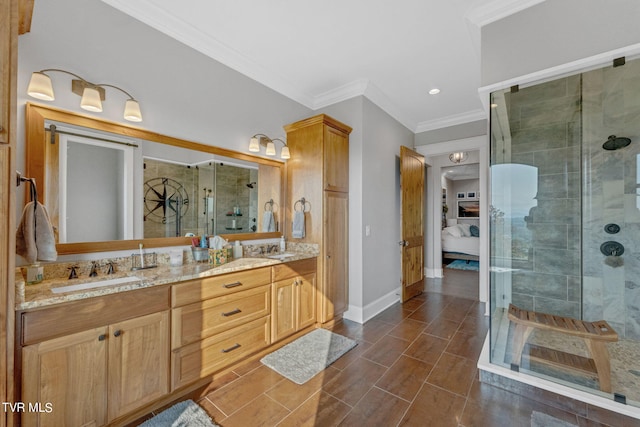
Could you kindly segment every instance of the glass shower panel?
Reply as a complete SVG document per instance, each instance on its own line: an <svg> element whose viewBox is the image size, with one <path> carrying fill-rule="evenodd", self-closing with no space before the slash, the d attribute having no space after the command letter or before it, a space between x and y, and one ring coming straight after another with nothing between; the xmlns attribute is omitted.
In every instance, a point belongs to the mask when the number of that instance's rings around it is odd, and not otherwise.
<svg viewBox="0 0 640 427"><path fill-rule="evenodd" d="M490 260L491 362L610 398L625 399L628 405L640 403L640 165L640 60L633 60L620 67L607 67L551 81L494 92L491 96L491 196L490 209L491 255ZM605 350L595 352L582 337L544 327L516 330L516 322L507 315L510 304L524 311L549 314L542 322L606 321L619 337L604 345ZM611 361L605 370L611 377L610 391L601 366L596 369L593 359L596 352ZM520 359L514 340L524 335L525 345Z"/></svg>

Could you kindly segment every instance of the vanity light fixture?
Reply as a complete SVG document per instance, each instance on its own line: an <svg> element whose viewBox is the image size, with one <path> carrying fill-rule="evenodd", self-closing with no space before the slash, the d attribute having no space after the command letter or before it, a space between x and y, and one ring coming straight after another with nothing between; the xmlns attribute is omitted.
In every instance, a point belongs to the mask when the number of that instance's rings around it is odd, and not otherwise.
<svg viewBox="0 0 640 427"><path fill-rule="evenodd" d="M454 152L449 155L449 158L451 162L458 164L464 162L468 157L467 153L465 152Z"/></svg>
<svg viewBox="0 0 640 427"><path fill-rule="evenodd" d="M52 85L51 79L46 72L60 72L76 77L72 81L72 92L82 97L80 107L88 111L95 112L102 112L102 103L105 99L105 88L108 87L115 89L125 94L129 98L126 102L123 116L125 120L136 122L141 122L142 118L139 103L126 91L116 86L109 84L98 84L92 83L73 73L59 69L45 69L38 72L33 72L28 86L27 93L31 96L35 98L47 101L53 101L55 97Z"/></svg>
<svg viewBox="0 0 640 427"><path fill-rule="evenodd" d="M277 141L283 144L280 154L280 158L285 160L290 158L290 152L286 142L281 139L277 138L272 139L267 136L263 134L256 134L250 139L249 148L249 152L260 152L260 147L262 146L266 147L265 154L269 156L275 156L276 154L275 142Z"/></svg>

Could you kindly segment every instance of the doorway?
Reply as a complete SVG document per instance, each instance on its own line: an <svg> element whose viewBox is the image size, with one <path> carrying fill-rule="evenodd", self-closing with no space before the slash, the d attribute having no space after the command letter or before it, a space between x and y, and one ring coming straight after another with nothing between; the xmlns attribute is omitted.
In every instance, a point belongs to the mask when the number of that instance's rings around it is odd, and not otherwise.
<svg viewBox="0 0 640 427"><path fill-rule="evenodd" d="M428 166L426 182L429 189L439 189L429 192L430 196L426 200L426 224L425 243L426 247L425 266L425 274L427 278L437 278L443 276L442 247L441 239L444 219L446 224L446 219L443 215L442 172L441 167L454 165L447 156L454 152L476 152L478 167L477 189L464 190L465 196L459 201L473 202L477 204L478 215L477 220L479 232L478 256L479 266L478 294L480 302L487 302L489 277L488 272L488 255L489 251L488 226L488 193L488 140L485 135L471 138L427 145L417 147L416 151L424 155ZM452 194L452 200L447 193L447 200L455 206L455 216L458 217L458 194ZM468 198L469 195L478 197ZM442 159L446 159L446 164Z"/></svg>

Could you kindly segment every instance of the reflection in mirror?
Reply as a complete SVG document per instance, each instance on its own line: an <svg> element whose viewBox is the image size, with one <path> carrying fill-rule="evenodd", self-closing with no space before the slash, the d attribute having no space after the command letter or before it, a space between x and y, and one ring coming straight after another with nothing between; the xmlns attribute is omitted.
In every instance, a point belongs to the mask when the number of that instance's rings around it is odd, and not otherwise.
<svg viewBox="0 0 640 427"><path fill-rule="evenodd" d="M140 129L39 105L28 103L26 116L27 130L27 175L36 179L40 199L47 207L57 233L59 254L136 248L142 238L146 247L190 244L185 235L217 234L235 240L275 237L284 218L278 218L282 189L283 163L162 135ZM274 227L264 230L263 211L273 211Z"/></svg>
<svg viewBox="0 0 640 427"><path fill-rule="evenodd" d="M147 155L147 151L143 145L144 169L144 238L193 235L232 234L258 231L258 166L253 163L215 157L198 152L190 153L191 163L165 159ZM183 154L190 150L178 149ZM168 157L175 159L180 157L174 155Z"/></svg>

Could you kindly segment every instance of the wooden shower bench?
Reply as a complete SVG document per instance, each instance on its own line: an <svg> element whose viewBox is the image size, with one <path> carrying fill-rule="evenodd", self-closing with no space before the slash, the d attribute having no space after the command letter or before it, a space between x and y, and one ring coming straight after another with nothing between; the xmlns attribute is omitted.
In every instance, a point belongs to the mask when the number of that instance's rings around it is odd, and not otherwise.
<svg viewBox="0 0 640 427"><path fill-rule="evenodd" d="M618 335L605 320L591 322L549 314L524 310L510 304L508 310L508 319L515 324L515 331L513 341L512 363L519 367L521 363L523 349L533 329L550 330L582 338L585 343L594 363L595 372L597 376L601 391L611 393L610 357L605 343L618 341ZM580 369L571 358L563 357L554 357L554 363L569 363L568 368Z"/></svg>

